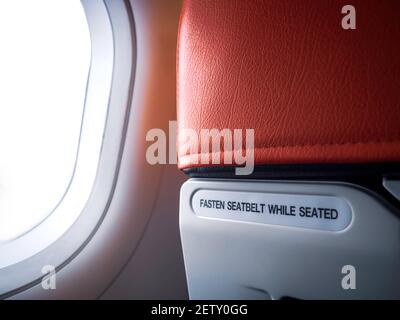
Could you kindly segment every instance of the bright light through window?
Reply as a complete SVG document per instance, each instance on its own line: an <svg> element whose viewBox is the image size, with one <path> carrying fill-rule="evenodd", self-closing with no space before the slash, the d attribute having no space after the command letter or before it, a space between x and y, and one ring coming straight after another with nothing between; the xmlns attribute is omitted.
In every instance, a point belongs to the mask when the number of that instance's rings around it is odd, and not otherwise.
<svg viewBox="0 0 400 320"><path fill-rule="evenodd" d="M67 190L73 175L78 150L90 61L90 35L84 11L79 0L0 0L0 186L0 243L19 237L40 223L57 207Z"/></svg>

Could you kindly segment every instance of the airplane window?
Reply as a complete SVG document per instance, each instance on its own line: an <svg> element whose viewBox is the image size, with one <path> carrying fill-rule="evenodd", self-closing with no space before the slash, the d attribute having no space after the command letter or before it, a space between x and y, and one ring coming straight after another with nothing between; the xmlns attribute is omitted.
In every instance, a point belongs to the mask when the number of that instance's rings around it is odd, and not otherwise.
<svg viewBox="0 0 400 320"><path fill-rule="evenodd" d="M16 238L29 231L45 219L61 202L69 187L75 169L85 104L85 96L91 56L91 47L89 30L83 7L79 0L25 0L13 1L0 1L0 186L0 244Z"/></svg>

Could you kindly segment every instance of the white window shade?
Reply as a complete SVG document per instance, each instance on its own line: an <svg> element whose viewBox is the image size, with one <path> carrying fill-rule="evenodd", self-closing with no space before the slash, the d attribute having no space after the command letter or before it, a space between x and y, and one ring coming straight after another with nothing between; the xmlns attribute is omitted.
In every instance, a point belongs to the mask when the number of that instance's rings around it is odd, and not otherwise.
<svg viewBox="0 0 400 320"><path fill-rule="evenodd" d="M90 35L84 11L79 0L33 0L4 1L0 2L0 195L0 245L26 233L46 219L62 201L71 183L75 169L81 135L81 129L85 108L85 98L91 55ZM103 121L100 119L97 132L101 139ZM105 111L100 111L100 118L104 117Z"/></svg>

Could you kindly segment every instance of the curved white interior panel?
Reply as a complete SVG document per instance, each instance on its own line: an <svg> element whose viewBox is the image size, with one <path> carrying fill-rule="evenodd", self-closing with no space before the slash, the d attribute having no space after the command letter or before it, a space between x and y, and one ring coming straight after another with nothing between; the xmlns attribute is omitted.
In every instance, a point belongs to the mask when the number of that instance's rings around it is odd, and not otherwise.
<svg viewBox="0 0 400 320"><path fill-rule="evenodd" d="M170 1L148 0L116 1L84 0L87 5L98 1L105 5L112 26L114 46L114 68L109 105L97 174L92 191L83 211L73 225L55 242L37 254L16 264L0 269L0 298L15 299L93 299L101 297L116 298L149 297L172 298L187 296L177 224L177 191L185 177L175 166L152 166L147 163L145 155L148 144L145 138L148 131L154 127L168 131L168 120L175 120L175 65L176 39L180 1L173 0L173 7ZM46 265L56 266L57 290L43 290L41 283L43 277L42 268Z"/></svg>

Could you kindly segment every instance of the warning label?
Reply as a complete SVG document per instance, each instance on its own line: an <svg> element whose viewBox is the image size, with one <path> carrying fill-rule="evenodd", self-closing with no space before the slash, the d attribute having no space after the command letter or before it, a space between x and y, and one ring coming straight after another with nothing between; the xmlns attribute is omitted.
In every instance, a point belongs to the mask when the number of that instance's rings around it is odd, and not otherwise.
<svg viewBox="0 0 400 320"><path fill-rule="evenodd" d="M297 216L303 217L325 219L338 219L338 211L334 208L325 208L305 206L288 205L264 203L248 202L226 201L222 200L206 199L201 198L199 201L199 206L203 208L214 209L220 209L224 210L225 208L230 211L236 211L258 213L267 213L275 215Z"/></svg>
<svg viewBox="0 0 400 320"><path fill-rule="evenodd" d="M196 213L202 216L218 218L222 218L273 224L297 226L309 228L314 228L330 230L342 230L350 223L352 215L350 207L344 199L333 197L313 195L292 195L255 193L232 191L215 191L201 190L196 193L192 199L192 205Z"/></svg>

